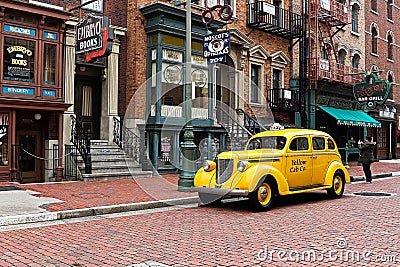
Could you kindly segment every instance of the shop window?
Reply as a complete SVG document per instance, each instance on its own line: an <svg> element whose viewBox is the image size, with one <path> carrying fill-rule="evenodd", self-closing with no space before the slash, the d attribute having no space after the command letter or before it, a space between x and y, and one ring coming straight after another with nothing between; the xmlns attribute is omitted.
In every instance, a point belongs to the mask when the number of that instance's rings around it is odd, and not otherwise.
<svg viewBox="0 0 400 267"><path fill-rule="evenodd" d="M372 37L371 44L372 50L371 52L375 54L377 54L377 39L378 35L377 30L374 26L372 29Z"/></svg>
<svg viewBox="0 0 400 267"><path fill-rule="evenodd" d="M162 37L162 43L165 44L181 47L184 47L184 39L183 39L169 35L165 34L163 34Z"/></svg>
<svg viewBox="0 0 400 267"><path fill-rule="evenodd" d="M46 44L48 43L44 44L44 63L43 82L46 84L55 84L56 80L56 45L52 44Z"/></svg>
<svg viewBox="0 0 400 267"><path fill-rule="evenodd" d="M3 54L4 57L3 62L3 79L8 80L34 83L35 61L35 42L27 40L8 37L4 37Z"/></svg>
<svg viewBox="0 0 400 267"><path fill-rule="evenodd" d="M19 22L31 24L37 24L37 19L36 17L24 12L17 11L9 9L6 9L4 16L5 19L14 21Z"/></svg>
<svg viewBox="0 0 400 267"><path fill-rule="evenodd" d="M8 158L8 126L9 118L8 113L0 113L0 166L7 166L9 161Z"/></svg>

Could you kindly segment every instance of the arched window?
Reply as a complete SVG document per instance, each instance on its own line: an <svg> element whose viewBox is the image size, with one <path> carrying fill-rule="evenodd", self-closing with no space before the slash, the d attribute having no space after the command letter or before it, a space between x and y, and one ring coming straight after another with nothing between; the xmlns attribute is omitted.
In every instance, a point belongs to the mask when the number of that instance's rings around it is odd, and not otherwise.
<svg viewBox="0 0 400 267"><path fill-rule="evenodd" d="M371 0L371 10L376 11L377 11L377 0Z"/></svg>
<svg viewBox="0 0 400 267"><path fill-rule="evenodd" d="M339 50L338 57L339 64L345 64L346 52L344 49L340 49L342 50Z"/></svg>
<svg viewBox="0 0 400 267"><path fill-rule="evenodd" d="M371 41L372 46L372 50L371 52L375 54L377 54L377 35L378 37L377 31L375 27L373 27L372 30L372 43Z"/></svg>
<svg viewBox="0 0 400 267"><path fill-rule="evenodd" d="M354 54L353 58L352 59L352 67L357 69L358 67L359 69L360 60L360 56L358 54Z"/></svg>
<svg viewBox="0 0 400 267"><path fill-rule="evenodd" d="M391 73L389 73L387 79L389 83L393 83L393 77Z"/></svg>
<svg viewBox="0 0 400 267"><path fill-rule="evenodd" d="M391 35L388 35L387 41L388 49L388 59L393 60L393 39Z"/></svg>
<svg viewBox="0 0 400 267"><path fill-rule="evenodd" d="M354 4L352 7L351 13L352 21L352 31L354 32L358 32L358 18L359 10L359 6Z"/></svg>
<svg viewBox="0 0 400 267"><path fill-rule="evenodd" d="M390 20L394 19L392 18L392 14L393 0L388 0L387 3L387 18Z"/></svg>

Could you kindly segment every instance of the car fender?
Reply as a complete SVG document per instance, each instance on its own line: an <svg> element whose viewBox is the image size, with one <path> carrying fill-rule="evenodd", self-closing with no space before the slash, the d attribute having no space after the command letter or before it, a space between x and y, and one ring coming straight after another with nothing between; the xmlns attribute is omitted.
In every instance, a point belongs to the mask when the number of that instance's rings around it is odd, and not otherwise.
<svg viewBox="0 0 400 267"><path fill-rule="evenodd" d="M248 169L245 173L246 177L239 182L239 184L245 184L245 186L240 186L241 188L245 187L251 192L255 191L258 186L263 182L264 178L271 175L276 182L278 186L278 190L280 194L285 194L289 191L289 187L286 179L282 173L276 168L272 166L268 165L269 166L253 166Z"/></svg>
<svg viewBox="0 0 400 267"><path fill-rule="evenodd" d="M344 176L346 183L348 183L350 182L350 178L349 174L347 170L343 165L343 164L337 161L333 161L329 166L327 171L324 184L327 185L332 185L333 178L336 171L341 170L344 175Z"/></svg>
<svg viewBox="0 0 400 267"><path fill-rule="evenodd" d="M196 173L194 179L194 186L203 186L210 187L210 185L212 182L212 180L215 176L216 170L210 171L208 172L206 171L202 168L200 168ZM214 183L215 185L215 182Z"/></svg>

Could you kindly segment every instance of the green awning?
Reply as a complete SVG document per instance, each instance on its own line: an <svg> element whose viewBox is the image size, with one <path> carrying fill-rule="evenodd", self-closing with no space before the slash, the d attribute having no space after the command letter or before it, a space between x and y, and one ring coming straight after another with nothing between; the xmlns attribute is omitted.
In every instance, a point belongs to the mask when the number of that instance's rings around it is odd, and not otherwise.
<svg viewBox="0 0 400 267"><path fill-rule="evenodd" d="M337 119L337 124L339 125L358 126L377 127L381 127L381 123L376 120L363 111L349 110L340 109L329 107L323 106L319 106L320 110L321 109L330 115Z"/></svg>

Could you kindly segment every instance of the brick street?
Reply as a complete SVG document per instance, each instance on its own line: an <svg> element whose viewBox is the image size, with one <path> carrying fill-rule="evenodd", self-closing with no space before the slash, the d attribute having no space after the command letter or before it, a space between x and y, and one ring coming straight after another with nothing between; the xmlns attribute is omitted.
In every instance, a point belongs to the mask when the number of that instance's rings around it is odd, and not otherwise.
<svg viewBox="0 0 400 267"><path fill-rule="evenodd" d="M223 203L215 207L197 207L122 217L8 231L0 233L0 266L150 266L154 262L170 266L286 266L290 264L298 266L361 266L393 266L400 261L400 213L399 198L400 190L398 178L375 180L371 185L363 182L347 185L344 198L337 200L329 200L324 192L320 192L279 198L277 207L268 212L258 214L247 210L246 202ZM394 195L383 197L354 196L353 192L384 192ZM316 253L314 258L306 258L312 252ZM137 265L148 261L148 265Z"/></svg>

